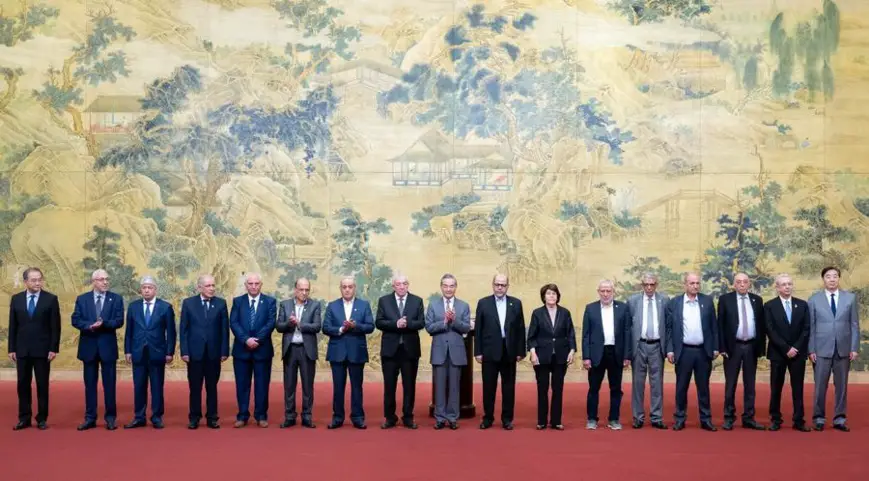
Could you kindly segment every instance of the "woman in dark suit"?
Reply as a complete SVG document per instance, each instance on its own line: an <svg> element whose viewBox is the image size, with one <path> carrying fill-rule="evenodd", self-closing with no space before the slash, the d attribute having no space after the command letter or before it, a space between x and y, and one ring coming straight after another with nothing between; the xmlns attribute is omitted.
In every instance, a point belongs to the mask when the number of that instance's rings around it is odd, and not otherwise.
<svg viewBox="0 0 869 481"><path fill-rule="evenodd" d="M528 331L527 345L536 376L538 396L538 420L536 428L540 430L547 428L547 415L551 412L550 425L553 429L560 430L564 429L561 419L562 413L562 398L564 382L567 366L573 362L577 344L575 332L570 311L558 304L560 300L560 292L556 284L545 284L539 292L544 305L534 310ZM550 382L552 387L551 409L549 405L549 395Z"/></svg>

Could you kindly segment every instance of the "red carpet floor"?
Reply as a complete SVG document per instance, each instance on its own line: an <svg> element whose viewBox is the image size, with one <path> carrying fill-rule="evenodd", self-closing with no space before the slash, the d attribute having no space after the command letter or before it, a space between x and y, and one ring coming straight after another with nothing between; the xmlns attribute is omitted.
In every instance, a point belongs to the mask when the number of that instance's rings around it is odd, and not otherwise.
<svg viewBox="0 0 869 481"><path fill-rule="evenodd" d="M567 384L565 395L565 431L536 431L536 397L534 384L526 383L517 386L516 430L508 432L496 427L487 431L478 430L479 419L461 421L459 431L433 431L431 419L426 418L430 384L418 385L417 419L421 427L416 432L401 428L382 432L382 387L376 383L365 384L365 406L369 430L359 432L348 425L334 432L326 429L330 416L331 386L327 383L317 384L315 414L316 429L278 429L283 413L281 384L271 385L270 428L232 429L235 412L234 385L221 382L220 407L222 430L186 430L187 388L185 383L167 383L166 430L105 431L101 418L98 429L82 433L75 430L83 415L83 388L78 382L54 382L48 431L12 431L18 409L14 382L0 383L0 411L7 426L0 429L0 448L4 461L1 480L77 480L100 481L131 480L285 480L289 479L346 480L560 480L610 479L627 480L718 480L857 479L869 472L866 447L869 443L869 385L851 385L849 393L850 434L832 431L801 433L787 429L774 433L742 430L708 433L697 428L695 393L690 391L689 426L682 432L630 429L629 390L622 405L623 432L584 430L586 384ZM129 422L132 411L132 384L119 383L119 423ZM714 422L720 426L723 384L712 385ZM759 422L767 423L768 386L758 385ZM673 385L666 386L665 421L672 425ZM606 416L609 394L604 386L600 413ZM480 414L480 385L474 398ZM786 419L790 417L790 402L783 405ZM810 386L805 400L809 407Z"/></svg>

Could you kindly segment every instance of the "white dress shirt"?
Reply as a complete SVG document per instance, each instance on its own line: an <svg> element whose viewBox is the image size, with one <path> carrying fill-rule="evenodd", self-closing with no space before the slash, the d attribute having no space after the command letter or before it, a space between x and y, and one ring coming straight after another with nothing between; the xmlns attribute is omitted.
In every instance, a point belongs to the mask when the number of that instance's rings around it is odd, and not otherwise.
<svg viewBox="0 0 869 481"><path fill-rule="evenodd" d="M699 298L690 300L686 294L683 298L683 344L692 345L702 345L704 341L701 319L701 314L699 302Z"/></svg>
<svg viewBox="0 0 869 481"><path fill-rule="evenodd" d="M754 315L754 311L752 306L751 299L748 295L742 295L737 293L737 303L739 323L736 334L737 339L741 341L748 341L754 339L756 336L756 325ZM743 324L747 322L747 338L743 338L742 334ZM745 304L745 314L748 318L743 320L742 305L743 301Z"/></svg>
<svg viewBox="0 0 869 481"><path fill-rule="evenodd" d="M302 333L300 328L300 324L296 324L291 341L292 344L303 344L303 340ZM302 304L300 304L294 301L294 306L295 316L297 320L301 323L302 315L307 302Z"/></svg>
<svg viewBox="0 0 869 481"><path fill-rule="evenodd" d="M250 306L252 301L254 303L253 306L254 313L256 313L259 306L259 302L260 296L252 297L249 294L248 299L248 305Z"/></svg>
<svg viewBox="0 0 869 481"><path fill-rule="evenodd" d="M605 305L601 302L601 313L604 338L604 342L605 346L614 346L615 342L614 333L614 311L613 304Z"/></svg>
<svg viewBox="0 0 869 481"><path fill-rule="evenodd" d="M352 320L352 314L353 306L355 302L355 297L349 301L343 300L343 307L345 315L345 320ZM339 329L339 333L343 334L345 331L343 324Z"/></svg>
<svg viewBox="0 0 869 481"><path fill-rule="evenodd" d="M156 304L157 298L155 297L149 301L143 298L143 315L147 315L148 308L150 303L150 307L151 315L155 314L154 313L154 308Z"/></svg>
<svg viewBox="0 0 869 481"><path fill-rule="evenodd" d="M827 299L828 304L832 309L831 294L835 294L835 298L837 313L841 304L841 299L839 290L834 291L825 290L826 299Z"/></svg>
<svg viewBox="0 0 869 481"><path fill-rule="evenodd" d="M507 305L506 296L499 298L495 295L495 302L500 324L500 327L502 338L506 338L505 329L506 317L506 313Z"/></svg>
<svg viewBox="0 0 869 481"><path fill-rule="evenodd" d="M657 301L654 295L650 297L645 295L642 296L643 308L642 317L643 321L641 333L641 337L649 341L658 340L660 336L658 334L660 331L658 326L657 309ZM651 314L651 321L653 325L653 330L655 334L655 337L647 339L646 333L648 332L648 324L649 314ZM652 306L651 313L648 313L649 309L649 305L648 304L651 299Z"/></svg>
<svg viewBox="0 0 869 481"><path fill-rule="evenodd" d="M41 291L32 292L28 291L26 291L25 307L28 308L31 300L31 296L33 299L34 306L38 305L38 302Z"/></svg>

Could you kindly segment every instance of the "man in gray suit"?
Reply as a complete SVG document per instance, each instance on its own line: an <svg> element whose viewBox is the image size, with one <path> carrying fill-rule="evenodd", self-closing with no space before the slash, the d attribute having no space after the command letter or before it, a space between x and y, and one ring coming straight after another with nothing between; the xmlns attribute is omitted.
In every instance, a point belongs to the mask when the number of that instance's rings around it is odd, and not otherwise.
<svg viewBox="0 0 869 481"><path fill-rule="evenodd" d="M814 365L814 429L821 432L824 428L826 392L832 370L835 389L835 412L833 420L833 428L844 432L851 431L846 424L847 387L850 363L858 357L860 337L857 299L853 293L839 289L840 270L836 267L825 267L821 273L825 289L814 294L809 299L808 304L810 327L808 354Z"/></svg>
<svg viewBox="0 0 869 481"><path fill-rule="evenodd" d="M284 372L285 419L280 428L286 428L296 425L296 388L298 377L302 379L302 426L309 428L315 428L312 418L312 409L314 397L314 381L318 356L317 334L321 329L321 307L319 302L310 300L310 281L305 278L299 278L294 284L294 298L280 302L279 313L276 323L276 330L282 334L282 356Z"/></svg>
<svg viewBox="0 0 869 481"><path fill-rule="evenodd" d="M463 336L469 332L471 328L469 304L454 297L458 280L451 274L444 274L441 280L442 299L430 303L425 314L425 327L427 332L432 335L431 358L433 369L435 389L435 408L434 413L436 420L435 429L443 429L447 423L452 430L458 429L457 421L459 414L460 379L462 367L467 365L467 358Z"/></svg>
<svg viewBox="0 0 869 481"><path fill-rule="evenodd" d="M644 402L645 382L648 374L650 389L650 424L657 429L668 429L663 422L663 382L665 326L665 310L669 297L665 294L656 292L658 285L658 277L652 273L645 273L641 280L643 292L632 295L627 302L632 316L632 337L634 344L632 364L632 396L631 403L633 428L638 429L643 427L645 418Z"/></svg>

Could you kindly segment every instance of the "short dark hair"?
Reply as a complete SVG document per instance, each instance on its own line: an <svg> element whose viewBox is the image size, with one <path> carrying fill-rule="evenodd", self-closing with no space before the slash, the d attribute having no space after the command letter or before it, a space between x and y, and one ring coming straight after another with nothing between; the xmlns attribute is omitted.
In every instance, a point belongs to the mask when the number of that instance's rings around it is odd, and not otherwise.
<svg viewBox="0 0 869 481"><path fill-rule="evenodd" d="M548 291L553 291L557 297L556 304L560 302L561 295L559 289L557 285L553 283L549 283L541 287L540 292L541 301L545 304L545 296Z"/></svg>
<svg viewBox="0 0 869 481"><path fill-rule="evenodd" d="M44 275L41 270L37 267L29 267L23 271L23 280L27 282L30 273L33 272L38 272L40 275L40 277L44 277Z"/></svg>
<svg viewBox="0 0 869 481"><path fill-rule="evenodd" d="M841 276L841 272L839 268L834 266L828 266L823 268L821 272L821 276L822 278L830 271L835 271L838 276Z"/></svg>

